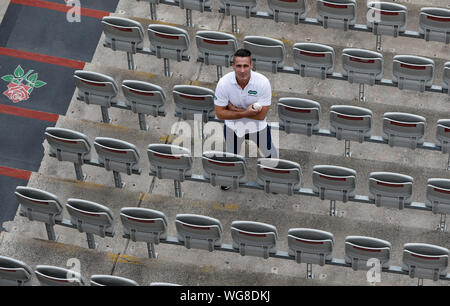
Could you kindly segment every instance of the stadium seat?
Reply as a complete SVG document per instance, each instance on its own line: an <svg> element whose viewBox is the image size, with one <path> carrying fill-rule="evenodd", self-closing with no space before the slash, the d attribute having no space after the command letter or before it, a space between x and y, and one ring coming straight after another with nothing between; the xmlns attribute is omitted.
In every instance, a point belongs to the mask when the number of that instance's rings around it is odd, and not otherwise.
<svg viewBox="0 0 450 306"><path fill-rule="evenodd" d="M393 76L392 80L395 85L396 83L399 89L409 89L424 92L426 87L432 87L434 68L434 61L428 58L410 55L396 55L393 59Z"/></svg>
<svg viewBox="0 0 450 306"><path fill-rule="evenodd" d="M343 76L347 77L348 81L351 83L367 84L373 86L376 80L381 80L383 75L383 55L374 51L351 48L347 48L342 51L342 70Z"/></svg>
<svg viewBox="0 0 450 306"><path fill-rule="evenodd" d="M349 105L333 105L330 109L330 132L335 133L338 140L353 140L362 143L365 137L371 137L372 121L372 111L368 109Z"/></svg>
<svg viewBox="0 0 450 306"><path fill-rule="evenodd" d="M419 18L419 33L424 34L425 41L434 41L443 42L449 45L450 41L450 11L449 9L430 7L421 8Z"/></svg>
<svg viewBox="0 0 450 306"><path fill-rule="evenodd" d="M4 256L0 256L0 286L31 286L31 279L33 274L33 270L30 266L23 262L13 258Z"/></svg>
<svg viewBox="0 0 450 306"><path fill-rule="evenodd" d="M85 286L86 284L84 278L78 272L71 270L54 266L44 265L37 265L34 271L38 280L41 286Z"/></svg>
<svg viewBox="0 0 450 306"><path fill-rule="evenodd" d="M35 221L44 222L46 227L48 239L56 242L57 238L53 228L57 221L63 221L63 204L56 195L42 190L23 186L16 186L15 196L20 206L20 215L26 217L31 221Z"/></svg>
<svg viewBox="0 0 450 306"><path fill-rule="evenodd" d="M279 123L280 129L284 129L285 133L297 133L311 136L313 132L318 132L320 125L320 118L321 108L319 103L311 100L299 98L280 98L277 105L278 109Z"/></svg>
<svg viewBox="0 0 450 306"><path fill-rule="evenodd" d="M391 147L396 146L408 147L414 150L419 144L423 144L424 140L424 135L426 123L426 118L414 114L394 112L384 113L383 120L383 128L382 137Z"/></svg>
<svg viewBox="0 0 450 306"><path fill-rule="evenodd" d="M368 8L367 21L367 27L372 30L373 34L378 35L387 35L397 37L399 33L403 33L406 29L407 13L408 12L407 7L396 3L384 2L373 1L368 3L367 8Z"/></svg>
<svg viewBox="0 0 450 306"><path fill-rule="evenodd" d="M445 88L450 96L450 61L444 64L443 79L443 84L442 86L444 90Z"/></svg>
<svg viewBox="0 0 450 306"><path fill-rule="evenodd" d="M182 9L190 10L194 10L202 12L206 11L205 10L205 8L210 9L211 9L212 0L178 0L179 4L179 7Z"/></svg>
<svg viewBox="0 0 450 306"><path fill-rule="evenodd" d="M441 148L442 153L447 154L445 153L450 153L450 119L440 119L437 121L436 138L436 145L440 146Z"/></svg>
<svg viewBox="0 0 450 306"><path fill-rule="evenodd" d="M256 12L256 0L219 0L219 8L224 9L226 17L227 16L240 16L244 17L249 18L252 12Z"/></svg>
<svg viewBox="0 0 450 306"><path fill-rule="evenodd" d="M305 77L313 77L320 78L324 80L328 74L332 74L333 70L335 57L335 53L333 48L329 46L313 43L295 43L293 47L294 63L294 69L299 72L300 76Z"/></svg>
<svg viewBox="0 0 450 306"><path fill-rule="evenodd" d="M439 224L438 229L445 232L446 226L446 215L450 213L450 180L442 178L431 178L427 180L426 202L426 206L432 209L433 214L440 214L441 216Z"/></svg>
<svg viewBox="0 0 450 306"><path fill-rule="evenodd" d="M278 193L282 194L293 195L293 192L300 189L301 179L301 168L299 164L291 161L278 159L266 158L260 158L257 162L257 183L263 186L266 193Z"/></svg>
<svg viewBox="0 0 450 306"><path fill-rule="evenodd" d="M231 225L232 247L239 250L240 254L243 256L247 255L252 256L262 257L266 259L268 258L270 254L276 253L276 248L278 236L277 229L272 225L259 222L247 221L233 221Z"/></svg>
<svg viewBox="0 0 450 306"><path fill-rule="evenodd" d="M150 144L147 149L148 156L150 164L150 170L156 172L158 179L173 179L181 182L185 180L185 178L191 176L191 169L193 161L190 150L182 147L168 144Z"/></svg>
<svg viewBox="0 0 450 306"><path fill-rule="evenodd" d="M348 30L350 25L355 25L356 21L356 0L317 0L317 20L322 24L325 29L329 27L332 28L343 29L344 31Z"/></svg>
<svg viewBox="0 0 450 306"><path fill-rule="evenodd" d="M362 236L347 236L345 240L345 262L351 264L353 270L368 270L372 267L368 263L373 258L379 260L381 267L385 268L389 267L390 256L391 250L391 244L387 241L375 238Z"/></svg>
<svg viewBox="0 0 450 306"><path fill-rule="evenodd" d="M222 240L222 226L219 220L206 216L194 214L177 214L175 223L177 231L177 237L179 241L184 242L184 246L188 249L194 248L195 249L200 249L207 250L210 252L214 251L214 246L221 246Z"/></svg>
<svg viewBox="0 0 450 306"><path fill-rule="evenodd" d="M198 58L202 61L207 65L214 65L221 66L230 67L232 62L232 58L238 47L237 38L233 35L226 33L214 31L197 31L196 34L196 42L198 53Z"/></svg>
<svg viewBox="0 0 450 306"><path fill-rule="evenodd" d="M184 120L193 120L196 114L201 116L203 124L216 117L215 116L214 96L214 91L210 89L198 86L188 85L175 85L173 89L173 97L175 105L175 113L179 115Z"/></svg>
<svg viewBox="0 0 450 306"><path fill-rule="evenodd" d="M87 234L88 248L95 249L96 247L93 234L97 235L101 237L110 236L114 236L114 217L112 211L107 207L94 202L78 199L71 198L67 200L66 207L73 225L74 224L80 233L84 232Z"/></svg>
<svg viewBox="0 0 450 306"><path fill-rule="evenodd" d="M268 0L268 4L269 8L268 10L269 14L273 15L274 21L278 23L279 22L288 22L293 23L297 25L300 22L298 21L306 18L306 0Z"/></svg>
<svg viewBox="0 0 450 306"><path fill-rule="evenodd" d="M332 259L334 244L334 236L332 233L316 229L302 228L292 228L288 230L288 254L295 257L297 263L317 264L321 266L325 266L325 262Z"/></svg>
<svg viewBox="0 0 450 306"><path fill-rule="evenodd" d="M353 197L356 185L356 172L352 169L330 165L317 165L313 167L313 192L319 196L321 200L336 200L344 202L347 202L349 198Z"/></svg>
<svg viewBox="0 0 450 306"><path fill-rule="evenodd" d="M449 249L434 245L422 243L408 243L404 245L402 270L408 272L411 278L430 279L434 281L438 280L440 276L444 276L447 274Z"/></svg>
<svg viewBox="0 0 450 306"><path fill-rule="evenodd" d="M90 281L90 285L93 286L138 286L138 284L133 280L122 277L115 276L111 275L92 275Z"/></svg>
<svg viewBox="0 0 450 306"><path fill-rule="evenodd" d="M285 49L284 43L282 41L266 37L260 36L245 36L243 42L243 46L247 49L252 53L253 69L256 70L269 71L267 72L277 73L277 68L283 68L284 65Z"/></svg>
<svg viewBox="0 0 450 306"><path fill-rule="evenodd" d="M212 151L208 151L202 153L202 162L204 173L204 177L209 180L212 186L231 186L233 190L239 188L239 183L243 183L247 182L247 165L245 159L239 155L226 152Z"/></svg>
<svg viewBox="0 0 450 306"><path fill-rule="evenodd" d="M375 202L376 207L388 207L402 209L404 208L405 204L410 204L412 199L412 190L413 178L407 175L390 172L371 172L369 179L369 199Z"/></svg>

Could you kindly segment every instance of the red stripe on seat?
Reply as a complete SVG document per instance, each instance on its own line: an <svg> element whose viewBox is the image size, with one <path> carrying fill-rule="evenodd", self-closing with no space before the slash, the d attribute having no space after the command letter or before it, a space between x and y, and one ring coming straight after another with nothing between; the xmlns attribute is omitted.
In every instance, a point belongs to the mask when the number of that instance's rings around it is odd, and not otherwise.
<svg viewBox="0 0 450 306"><path fill-rule="evenodd" d="M133 30L132 28L128 28L118 27L113 26L114 29L124 32L132 32Z"/></svg>
<svg viewBox="0 0 450 306"><path fill-rule="evenodd" d="M445 128L444 131L445 133L450 132L450 129L449 128Z"/></svg>
<svg viewBox="0 0 450 306"><path fill-rule="evenodd" d="M417 70L426 70L427 67L422 65L422 66L415 65L401 64L399 65L403 68Z"/></svg>
<svg viewBox="0 0 450 306"><path fill-rule="evenodd" d="M240 234L248 236L257 237L266 237L266 234L254 234L250 233L242 232L239 231Z"/></svg>
<svg viewBox="0 0 450 306"><path fill-rule="evenodd" d="M285 106L284 109L292 112L303 113L311 113L311 110L303 109L292 108L290 107Z"/></svg>
<svg viewBox="0 0 450 306"><path fill-rule="evenodd" d="M357 121L364 120L364 118L363 117L359 117L347 116L338 114L337 117L343 119L348 120L352 120Z"/></svg>
<svg viewBox="0 0 450 306"><path fill-rule="evenodd" d="M317 241L308 241L300 239L295 238L297 239L294 240L301 242L309 244L322 244L325 242Z"/></svg>
<svg viewBox="0 0 450 306"><path fill-rule="evenodd" d="M125 154L128 152L126 151L120 150L107 148L103 148L104 150L109 151L115 153L121 154Z"/></svg>
<svg viewBox="0 0 450 306"><path fill-rule="evenodd" d="M154 223L154 220L146 220L136 219L131 217L127 217L127 219L137 222L142 223Z"/></svg>
<svg viewBox="0 0 450 306"><path fill-rule="evenodd" d="M354 249L363 250L363 251L372 252L381 252L381 250L368 249L366 248L361 247L353 246Z"/></svg>
<svg viewBox="0 0 450 306"><path fill-rule="evenodd" d="M202 227L194 226L183 224L181 224L185 227L194 229L203 230L208 230L211 228L209 227Z"/></svg>
<svg viewBox="0 0 450 306"><path fill-rule="evenodd" d="M205 100L205 97L198 97L186 95L181 94L179 95L182 99L183 98L191 100Z"/></svg>
<svg viewBox="0 0 450 306"><path fill-rule="evenodd" d="M28 199L28 201L38 204L45 205L49 205L49 202L40 201Z"/></svg>
<svg viewBox="0 0 450 306"><path fill-rule="evenodd" d="M327 176L323 175L318 175L322 178L324 178L328 180L341 181L346 181L346 178L332 177Z"/></svg>
<svg viewBox="0 0 450 306"><path fill-rule="evenodd" d="M219 41L215 40L203 39L203 42L210 44L221 45L227 45L228 43L228 41Z"/></svg>
<svg viewBox="0 0 450 306"><path fill-rule="evenodd" d="M399 15L399 12L385 11L382 10L378 12L382 15L396 16Z"/></svg>
<svg viewBox="0 0 450 306"><path fill-rule="evenodd" d="M0 166L0 175L12 177L28 181L30 177L32 172L24 170L6 167Z"/></svg>
<svg viewBox="0 0 450 306"><path fill-rule="evenodd" d="M105 87L106 85L105 83L101 83L91 82L83 80L80 80L84 83L89 85L101 87Z"/></svg>
<svg viewBox="0 0 450 306"><path fill-rule="evenodd" d="M348 7L347 5L332 4L330 3L324 2L323 4L328 7L340 9L344 9Z"/></svg>
<svg viewBox="0 0 450 306"><path fill-rule="evenodd" d="M433 187L433 190L441 193L450 194L450 190L441 189L439 188Z"/></svg>
<svg viewBox="0 0 450 306"><path fill-rule="evenodd" d="M154 93L148 92L144 92L135 90L129 89L129 91L138 95L153 96L154 96Z"/></svg>
<svg viewBox="0 0 450 306"><path fill-rule="evenodd" d="M263 168L263 170L270 172L277 173L288 174L291 172L288 170L280 170L268 168Z"/></svg>
<svg viewBox="0 0 450 306"><path fill-rule="evenodd" d="M309 56L312 57L325 57L325 54L323 53L311 53L313 52L300 51L300 54L303 55Z"/></svg>
<svg viewBox="0 0 450 306"><path fill-rule="evenodd" d="M375 60L369 59L370 60L358 58L352 57L350 57L349 60L354 62L365 63L375 63Z"/></svg>
<svg viewBox="0 0 450 306"><path fill-rule="evenodd" d="M450 22L450 17L441 17L431 16L427 16L427 19L430 19L435 21L444 22Z"/></svg>
<svg viewBox="0 0 450 306"><path fill-rule="evenodd" d="M181 157L173 156L169 155L165 155L156 153L153 153L154 156L167 159L181 159Z"/></svg>
<svg viewBox="0 0 450 306"><path fill-rule="evenodd" d="M209 160L209 162L215 165L223 166L232 167L236 165L233 163L225 163L213 161Z"/></svg>
<svg viewBox="0 0 450 306"><path fill-rule="evenodd" d="M399 126L404 127L414 127L418 126L416 124L404 123L397 122L393 121L390 121L390 124Z"/></svg>
<svg viewBox="0 0 450 306"><path fill-rule="evenodd" d="M90 216L98 217L101 215L99 214L93 213L89 213L81 211L78 211L79 213Z"/></svg>
<svg viewBox="0 0 450 306"><path fill-rule="evenodd" d="M282 2L288 2L295 3L299 0L278 0Z"/></svg>
<svg viewBox="0 0 450 306"><path fill-rule="evenodd" d="M441 257L431 256L425 256L413 254L411 254L411 256L424 259L431 260L439 260L440 258Z"/></svg>
<svg viewBox="0 0 450 306"><path fill-rule="evenodd" d="M171 39L178 40L179 38L179 36L169 35L167 35L159 33L155 33L155 35L162 38Z"/></svg>
<svg viewBox="0 0 450 306"><path fill-rule="evenodd" d="M377 182L377 186L378 185L384 186L397 188L404 187L404 184L397 184L382 182Z"/></svg>
<svg viewBox="0 0 450 306"><path fill-rule="evenodd" d="M16 272L19 270L14 270L8 269L0 268L1 271L8 272Z"/></svg>
<svg viewBox="0 0 450 306"><path fill-rule="evenodd" d="M77 144L77 141L67 140L62 139L51 136L51 138L55 140L56 141L60 142L73 144Z"/></svg>

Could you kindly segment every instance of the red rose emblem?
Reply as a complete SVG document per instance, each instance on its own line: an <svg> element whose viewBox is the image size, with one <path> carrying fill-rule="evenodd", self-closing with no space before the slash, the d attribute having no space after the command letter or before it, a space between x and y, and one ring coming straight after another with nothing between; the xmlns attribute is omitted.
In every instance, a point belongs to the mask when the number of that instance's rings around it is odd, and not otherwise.
<svg viewBox="0 0 450 306"><path fill-rule="evenodd" d="M8 90L6 90L3 94L5 95L11 100L15 103L22 101L28 100L29 98L29 94L28 90L32 87L21 84L17 84L12 83L8 84Z"/></svg>

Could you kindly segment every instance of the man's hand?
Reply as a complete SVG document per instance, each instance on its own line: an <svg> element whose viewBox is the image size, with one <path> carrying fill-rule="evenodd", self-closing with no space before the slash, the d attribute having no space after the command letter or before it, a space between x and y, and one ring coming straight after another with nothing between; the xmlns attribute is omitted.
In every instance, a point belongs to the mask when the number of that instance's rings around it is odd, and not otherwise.
<svg viewBox="0 0 450 306"><path fill-rule="evenodd" d="M234 106L229 100L227 107L228 110L240 112L244 111L247 109Z"/></svg>

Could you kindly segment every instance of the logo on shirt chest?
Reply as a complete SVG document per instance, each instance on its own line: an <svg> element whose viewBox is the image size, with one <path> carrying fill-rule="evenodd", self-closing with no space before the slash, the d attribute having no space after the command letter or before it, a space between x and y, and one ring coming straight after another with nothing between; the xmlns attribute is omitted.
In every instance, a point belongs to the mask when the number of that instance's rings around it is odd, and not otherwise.
<svg viewBox="0 0 450 306"><path fill-rule="evenodd" d="M257 95L257 91L255 90L249 90L248 93L249 95L256 96Z"/></svg>

